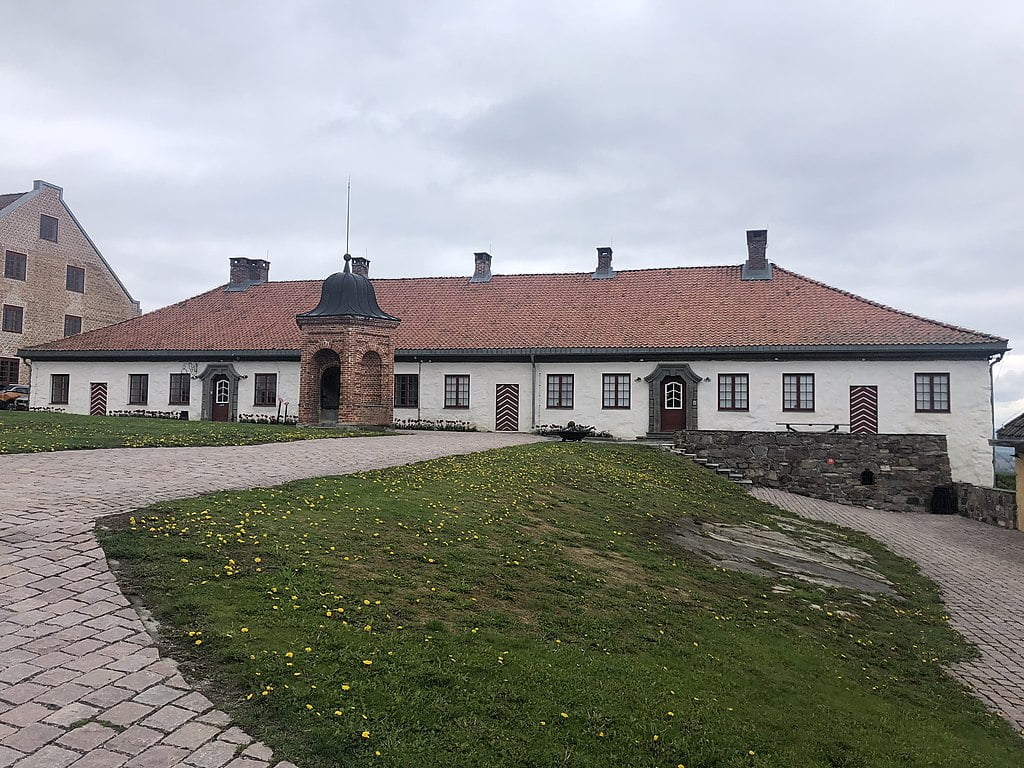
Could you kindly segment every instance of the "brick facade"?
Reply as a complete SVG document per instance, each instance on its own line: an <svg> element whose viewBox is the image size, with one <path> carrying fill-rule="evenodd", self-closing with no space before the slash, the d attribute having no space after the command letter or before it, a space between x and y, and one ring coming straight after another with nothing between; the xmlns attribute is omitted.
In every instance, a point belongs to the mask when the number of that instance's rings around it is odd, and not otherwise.
<svg viewBox="0 0 1024 768"><path fill-rule="evenodd" d="M300 323L305 339L301 352L299 402L299 421L305 424L320 424L320 386L322 373L332 365L340 366L340 397L337 418L337 424L372 425L390 425L393 420L393 393L394 357L393 334L399 323L385 320L347 317L343 318L303 319Z"/></svg>
<svg viewBox="0 0 1024 768"><path fill-rule="evenodd" d="M119 281L63 201L61 188L38 180L32 190L0 210L0 304L24 308L22 333L0 332L0 358L15 358L18 350L43 344L64 337L66 317L81 318L81 330L85 332L138 316L139 307ZM25 280L4 277L3 265L7 250L26 255ZM85 269L84 292L70 291L67 287L68 266ZM57 218L56 243L40 237L40 215ZM30 377L29 366L19 359L19 382L28 384Z"/></svg>

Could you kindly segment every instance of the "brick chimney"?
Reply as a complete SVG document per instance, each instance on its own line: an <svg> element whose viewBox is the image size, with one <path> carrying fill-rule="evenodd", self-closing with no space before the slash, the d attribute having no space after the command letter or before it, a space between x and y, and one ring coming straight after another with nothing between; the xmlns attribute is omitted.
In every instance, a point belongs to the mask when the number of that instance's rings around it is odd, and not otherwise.
<svg viewBox="0 0 1024 768"><path fill-rule="evenodd" d="M743 280L771 280L773 276L772 271L772 265L766 260L767 236L767 230L748 230L746 234L747 240L748 258L742 267L741 276Z"/></svg>
<svg viewBox="0 0 1024 768"><path fill-rule="evenodd" d="M611 266L613 252L611 247L597 247L598 262L596 271L591 275L595 279L608 279L613 277L614 273Z"/></svg>
<svg viewBox="0 0 1024 768"><path fill-rule="evenodd" d="M353 274L361 275L368 278L370 260L363 257L352 257L351 262L351 270Z"/></svg>
<svg viewBox="0 0 1024 768"><path fill-rule="evenodd" d="M474 254L475 264L474 274L470 280L471 283L478 283L489 282L492 276L491 271L491 255L486 252L477 252Z"/></svg>
<svg viewBox="0 0 1024 768"><path fill-rule="evenodd" d="M230 275L227 290L241 291L252 285L268 282L270 264L268 260L250 259L242 257L230 258Z"/></svg>

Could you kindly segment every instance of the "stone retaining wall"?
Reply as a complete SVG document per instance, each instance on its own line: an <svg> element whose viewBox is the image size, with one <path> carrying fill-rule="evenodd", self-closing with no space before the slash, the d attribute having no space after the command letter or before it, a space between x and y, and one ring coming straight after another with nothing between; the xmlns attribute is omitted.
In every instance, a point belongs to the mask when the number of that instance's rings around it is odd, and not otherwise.
<svg viewBox="0 0 1024 768"><path fill-rule="evenodd" d="M975 486L967 483L955 483L957 502L957 510L960 515L989 524L1012 529L1016 529L1016 495L1013 491Z"/></svg>
<svg viewBox="0 0 1024 768"><path fill-rule="evenodd" d="M837 502L905 512L928 512L935 487L941 486L951 490L952 483L945 435L897 434L879 435L839 433L705 431L683 431L676 435L676 444L685 450L741 473L755 484ZM865 470L871 475L861 478Z"/></svg>

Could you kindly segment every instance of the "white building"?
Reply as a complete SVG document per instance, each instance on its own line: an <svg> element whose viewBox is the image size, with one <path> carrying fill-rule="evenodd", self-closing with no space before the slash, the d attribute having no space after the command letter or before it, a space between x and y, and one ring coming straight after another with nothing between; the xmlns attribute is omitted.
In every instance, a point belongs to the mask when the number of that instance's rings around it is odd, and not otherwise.
<svg viewBox="0 0 1024 768"><path fill-rule="evenodd" d="M599 248L596 272L547 275L491 275L491 256L478 253L473 277L372 280L380 310L401 320L393 334L395 387L370 387L376 407L394 404L394 418L466 420L485 430L528 430L538 425L575 421L626 438L691 429L774 431L786 429L945 434L954 480L992 485L992 419L990 362L1007 351L1005 339L917 317L858 297L774 266L765 259L766 232L748 232L748 257L744 265L613 271L611 249ZM32 362L32 406L95 414L118 410L188 411L191 419L234 419L251 414L299 413L301 351L316 343L316 331L300 330L295 317L316 305L324 281L269 282L267 262L233 258L231 282L199 296L116 325L20 352ZM354 279L364 282L368 261L353 259ZM316 411L325 401L304 404Z"/></svg>

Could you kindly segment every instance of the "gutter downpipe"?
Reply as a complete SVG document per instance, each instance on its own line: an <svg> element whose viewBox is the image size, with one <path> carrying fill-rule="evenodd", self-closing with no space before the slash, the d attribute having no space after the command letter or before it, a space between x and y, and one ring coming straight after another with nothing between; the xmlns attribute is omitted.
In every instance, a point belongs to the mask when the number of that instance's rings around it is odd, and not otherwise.
<svg viewBox="0 0 1024 768"><path fill-rule="evenodd" d="M417 421L421 421L421 403L420 390L422 379L422 358L417 358L418 367L417 372Z"/></svg>
<svg viewBox="0 0 1024 768"><path fill-rule="evenodd" d="M531 431L537 429L537 359L533 353L529 352L529 427Z"/></svg>
<svg viewBox="0 0 1024 768"><path fill-rule="evenodd" d="M990 411L992 423L992 439L996 438L996 429L994 409L994 377L993 372L994 366L1002 360L1006 352L1000 352L995 355L994 359L990 358L989 363L990 385ZM993 470L993 485L995 482L996 468L996 451L995 446L991 446L992 454L991 458Z"/></svg>

